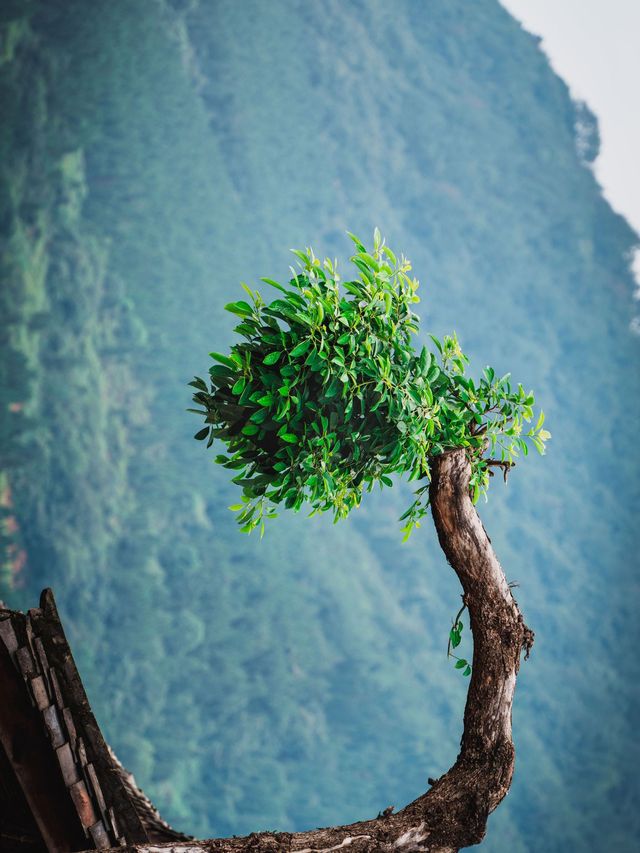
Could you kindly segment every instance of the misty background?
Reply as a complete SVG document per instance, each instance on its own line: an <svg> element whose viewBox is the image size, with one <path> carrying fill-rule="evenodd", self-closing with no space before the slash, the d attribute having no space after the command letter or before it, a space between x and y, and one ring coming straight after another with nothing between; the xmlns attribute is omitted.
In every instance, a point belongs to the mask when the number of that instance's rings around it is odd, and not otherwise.
<svg viewBox="0 0 640 853"><path fill-rule="evenodd" d="M490 819L486 851L634 851L640 828L638 781L638 507L639 337L632 332L634 280L630 266L639 237L603 196L592 169L600 147L597 119L583 102L574 101L539 45L496 0L278 0L131 0L127 3L5 0L0 9L0 397L0 595L11 607L34 607L41 587L52 586L95 713L111 746L175 828L203 837L306 828L372 817L388 805L404 806L457 757L467 683L446 660L447 636L461 593L428 522L402 546L399 519L412 491L405 483L371 494L346 522L286 515L272 522L263 540L239 535L231 512L237 491L198 441L187 382L232 342L233 319L221 306L243 296L238 282L287 277L292 248L308 246L347 265L352 230L367 243L377 225L393 250L407 254L421 283L421 341L455 330L478 372L488 363L534 390L553 437L546 457L521 461L505 486L497 477L480 512L537 644L521 670L514 708L516 773L510 794Z"/></svg>

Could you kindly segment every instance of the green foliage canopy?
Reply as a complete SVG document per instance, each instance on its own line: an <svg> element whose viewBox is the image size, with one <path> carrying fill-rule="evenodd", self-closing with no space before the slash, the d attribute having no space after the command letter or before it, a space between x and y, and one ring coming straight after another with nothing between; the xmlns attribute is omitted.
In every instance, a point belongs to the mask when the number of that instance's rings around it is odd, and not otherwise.
<svg viewBox="0 0 640 853"><path fill-rule="evenodd" d="M403 255L398 259L376 230L371 253L356 236L350 234L357 251L350 259L358 276L341 282L336 261L317 259L312 250L294 251L299 263L287 287L269 278L261 279L283 294L268 304L259 293L242 284L251 302L242 300L228 304L225 309L242 318L235 330L243 339L226 355L213 351L209 385L200 376L193 379L195 412L205 418L206 424L194 437L210 446L217 437L227 445L227 455L216 455L216 462L237 472L233 481L242 487L242 502L234 506L242 531L249 532L275 515L278 504L298 511L305 502L311 504L312 514L332 510L336 521L360 504L363 490L392 485L391 474L408 473L410 480L428 480L416 492L414 501L401 518L407 537L428 509L429 460L453 448L467 448L472 465L471 485L474 500L487 491L492 463L509 468L531 443L542 454L550 434L543 428L544 414L525 432L522 426L533 419L534 395L487 366L478 382L465 374L469 362L454 334L439 340L431 335L435 350L415 352L411 338L418 332L419 318L411 309L419 300L417 279L408 277L412 265Z"/></svg>

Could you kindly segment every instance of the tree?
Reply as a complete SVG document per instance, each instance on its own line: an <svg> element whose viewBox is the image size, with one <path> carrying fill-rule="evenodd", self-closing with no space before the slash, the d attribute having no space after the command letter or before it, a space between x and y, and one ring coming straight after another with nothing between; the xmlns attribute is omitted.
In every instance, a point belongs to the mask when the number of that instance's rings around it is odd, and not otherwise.
<svg viewBox="0 0 640 853"><path fill-rule="evenodd" d="M495 468L506 474L531 444L542 454L548 437L542 412L530 429L523 426L533 420L534 396L487 366L477 382L465 374L469 362L455 336L431 337L435 350L415 352L411 341L419 328L412 306L419 301L417 280L409 278L410 262L389 250L376 229L371 253L354 235L356 277L341 283L335 262L317 259L311 249L294 252L300 262L287 286L266 278L282 295L269 303L244 284L248 299L230 303L226 309L242 318L235 331L242 337L228 355L214 352L209 383L196 376L194 400L207 425L194 436L210 445L219 437L228 449L215 460L236 473L233 479L242 489L241 502L233 506L243 533L265 528L265 519L274 517L280 504L295 511L308 503L312 514L332 510L336 522L360 504L364 489L392 486L391 476L405 473L418 484L413 501L401 518L406 539L430 508L441 547L461 582L463 606L450 632L450 651L459 644L463 610L468 609L474 642L473 666L459 659L456 666L471 676L460 753L453 767L424 794L399 812L356 824L295 834L269 832L215 843L220 850L408 850L451 851L482 841L488 816L508 792L513 772L514 750L511 735L511 708L522 649L528 657L534 634L526 626L474 505L486 491Z"/></svg>

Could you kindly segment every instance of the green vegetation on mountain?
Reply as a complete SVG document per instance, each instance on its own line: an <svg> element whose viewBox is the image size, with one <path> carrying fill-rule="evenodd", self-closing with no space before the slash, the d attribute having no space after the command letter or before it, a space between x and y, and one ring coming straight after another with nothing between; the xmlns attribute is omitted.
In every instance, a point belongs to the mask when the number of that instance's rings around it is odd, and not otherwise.
<svg viewBox="0 0 640 853"><path fill-rule="evenodd" d="M6 3L0 15L0 317L0 534L4 551L1 595L14 606L32 606L42 585L53 585L96 713L117 753L171 822L200 836L342 823L409 801L451 764L457 752L466 679L455 678L446 660L446 640L460 597L427 523L401 547L397 522L412 494L403 484L373 495L343 523L282 517L261 541L239 536L226 506L237 500L229 471L202 462L184 383L210 366L197 354L229 350L233 322L219 307L236 299L241 277L252 290L266 269L280 282L290 278L281 247L312 244L344 262L347 228L370 235L375 225L411 258L424 280L421 344L455 329L466 354L535 388L555 434L546 465L531 457L526 478L516 469L481 513L537 641L522 671L513 722L519 763L510 796L490 822L487 850L597 851L604 836L613 850L631 851L639 834L636 621L638 472L634 430L639 418L638 339L628 330L633 311L629 255L638 238L602 198L590 167L597 145L596 123L584 106L576 106L537 46L494 0L260 2L256 0Z"/></svg>

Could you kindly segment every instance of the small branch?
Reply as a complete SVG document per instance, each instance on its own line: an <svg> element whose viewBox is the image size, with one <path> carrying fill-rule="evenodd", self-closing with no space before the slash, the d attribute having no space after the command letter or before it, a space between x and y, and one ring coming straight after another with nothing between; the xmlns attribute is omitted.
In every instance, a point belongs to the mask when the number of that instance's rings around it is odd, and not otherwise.
<svg viewBox="0 0 640 853"><path fill-rule="evenodd" d="M482 461L484 461L489 468L494 467L500 467L503 471L504 482L506 483L508 474L510 469L514 467L516 463L512 461L504 461L496 459L486 459ZM493 477L493 472L489 470L489 475Z"/></svg>
<svg viewBox="0 0 640 853"><path fill-rule="evenodd" d="M525 651L525 655L524 659L527 660L529 659L531 650L534 644L535 636L535 632L524 625L524 633L523 637L522 646Z"/></svg>
<svg viewBox="0 0 640 853"><path fill-rule="evenodd" d="M467 607L466 595L462 593L462 605L455 617L453 621L453 627L455 628L457 625L461 616ZM451 646L451 637L449 634L449 639L447 649L447 657L452 657Z"/></svg>

